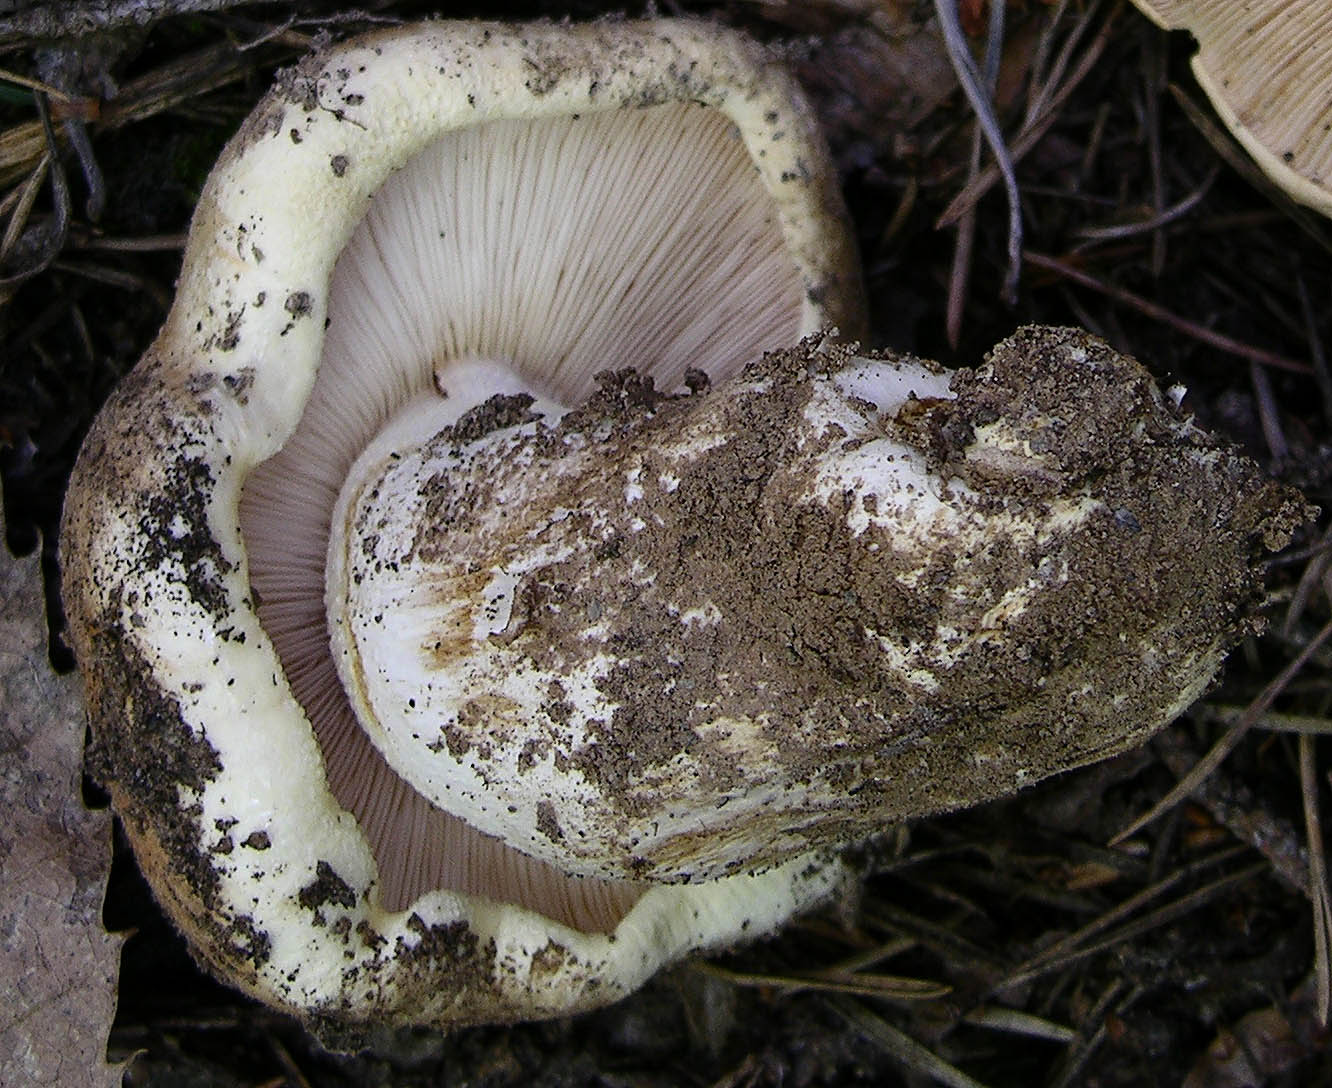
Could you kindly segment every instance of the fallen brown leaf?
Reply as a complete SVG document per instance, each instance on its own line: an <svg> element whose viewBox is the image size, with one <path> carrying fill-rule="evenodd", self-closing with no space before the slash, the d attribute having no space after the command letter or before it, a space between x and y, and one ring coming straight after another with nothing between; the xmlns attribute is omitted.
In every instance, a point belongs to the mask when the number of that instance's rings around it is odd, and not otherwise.
<svg viewBox="0 0 1332 1088"><path fill-rule="evenodd" d="M80 790L84 721L76 676L58 676L49 665L41 570L38 556L18 560L0 546L0 813L0 1009L0 1084L73 1087L120 1084L121 1070L105 1063L106 1041L114 1013L121 937L106 933L100 920L110 856L110 816L84 807Z"/></svg>

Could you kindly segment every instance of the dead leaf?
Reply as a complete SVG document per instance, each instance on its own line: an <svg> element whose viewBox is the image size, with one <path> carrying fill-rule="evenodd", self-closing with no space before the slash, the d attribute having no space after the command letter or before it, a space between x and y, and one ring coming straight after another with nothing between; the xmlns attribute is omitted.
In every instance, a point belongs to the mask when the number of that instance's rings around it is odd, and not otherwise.
<svg viewBox="0 0 1332 1088"><path fill-rule="evenodd" d="M0 836L0 1085L119 1086L122 1071L105 1063L106 1042L114 1013L121 938L104 932L101 911L110 859L110 816L86 809L80 794L84 722L77 677L56 675L49 665L41 570L38 556L16 560L0 545Z"/></svg>

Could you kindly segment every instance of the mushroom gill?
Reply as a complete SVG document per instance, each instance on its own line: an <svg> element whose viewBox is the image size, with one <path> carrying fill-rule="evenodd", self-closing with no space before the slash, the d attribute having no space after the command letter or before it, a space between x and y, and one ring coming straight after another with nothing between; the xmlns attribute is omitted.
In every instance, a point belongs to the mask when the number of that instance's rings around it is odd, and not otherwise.
<svg viewBox="0 0 1332 1088"><path fill-rule="evenodd" d="M459 389L459 380L472 359L500 362L545 396L570 407L586 399L599 372L632 366L663 390L680 386L692 367L718 382L767 350L794 342L801 332L803 294L799 269L788 252L777 209L733 123L717 110L687 102L561 118L495 121L450 132L388 179L337 261L329 292L327 333L314 387L295 434L245 481L240 519L260 618L320 742L331 790L360 823L379 865L381 901L394 910L439 887L522 905L587 932L612 930L641 892L634 883L572 877L504 845L427 801L391 769L358 724L330 657L324 599L330 515L351 464L404 406L425 400L440 429L498 389Z"/></svg>

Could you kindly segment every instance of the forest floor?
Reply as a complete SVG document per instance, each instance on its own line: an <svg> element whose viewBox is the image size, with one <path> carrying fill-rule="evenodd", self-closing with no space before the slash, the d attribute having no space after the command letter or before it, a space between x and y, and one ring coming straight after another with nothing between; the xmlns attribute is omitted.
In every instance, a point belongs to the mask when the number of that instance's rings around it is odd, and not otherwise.
<svg viewBox="0 0 1332 1088"><path fill-rule="evenodd" d="M153 902L125 844L118 843L103 916L108 929L127 932L110 1050L132 1085L411 1085L804 1086L841 1084L1216 1085L1332 1083L1326 1031L1317 1023L1318 951L1307 869L1305 802L1330 801L1318 733L1332 729L1331 651L1311 645L1332 616L1328 521L1332 505L1332 387L1324 352L1332 340L1332 224L1275 194L1226 135L1189 72L1190 39L1162 34L1123 2L1011 2L999 76L999 116L1018 161L1025 238L1015 297L1003 300L1010 229L1002 185L969 186L975 127L926 4L894 0L683 1L656 5L662 14L701 14L746 29L784 56L816 105L842 177L870 291L871 344L967 365L1022 323L1080 324L1140 359L1163 383L1184 385L1194 414L1326 511L1269 565L1268 631L1242 644L1207 695L1147 747L982 808L889 829L861 858L868 874L856 902L798 921L779 937L664 973L635 997L597 1014L519 1027L387 1034L366 1054L331 1055L296 1022L260 1007L202 974ZM182 14L42 53L43 42L0 37L0 70L67 84L63 117L86 116L87 155L61 154L73 202L63 222L44 183L22 225L44 228L9 250L0 302L0 466L11 549L22 554L42 541L51 586L62 492L83 434L112 385L133 366L166 315L193 204L211 162L274 77L317 41L424 14L420 3L267 4ZM19 140L38 117L32 90L0 73L0 198L8 225L45 147ZM1189 797L1112 847L1109 843L1238 724L1254 726ZM580 0L435 5L440 15L587 18L639 8ZM923 999L895 990L890 975L939 984ZM985 20L967 3L974 47L984 50ZM937 222L963 193L961 227Z"/></svg>

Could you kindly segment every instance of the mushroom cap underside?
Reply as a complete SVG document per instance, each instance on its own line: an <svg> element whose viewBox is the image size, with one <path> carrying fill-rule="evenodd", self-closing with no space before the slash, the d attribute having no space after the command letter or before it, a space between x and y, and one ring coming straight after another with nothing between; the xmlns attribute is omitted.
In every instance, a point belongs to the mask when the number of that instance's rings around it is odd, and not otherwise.
<svg viewBox="0 0 1332 1088"><path fill-rule="evenodd" d="M1199 45L1191 65L1195 75L1225 124L1272 181L1291 198L1325 215L1332 215L1332 5L1295 0L1260 0L1238 4L1232 0L1134 0L1136 6L1163 29L1190 31Z"/></svg>
<svg viewBox="0 0 1332 1088"><path fill-rule="evenodd" d="M110 789L154 887L205 963L250 993L307 1016L420 1023L467 1023L554 1015L604 1003L629 991L661 965L694 951L767 932L829 894L843 870L822 853L704 888L635 888L584 929L466 893L418 886L386 901L386 875L360 823L329 790L323 754L264 628L237 512L248 477L297 429L320 366L335 265L387 185L439 143L480 125L515 132L548 118L564 128L584 117L590 134L615 110L634 115L639 128L672 129L700 114L714 143L734 142L766 201L795 285L789 338L835 323L855 333L864 303L834 176L806 105L764 51L738 34L691 20L575 26L432 23L374 34L313 56L282 76L224 152L196 209L175 304L157 341L108 402L87 440L68 494L62 536L65 598L95 726L94 762ZM535 878L519 865L518 885Z"/></svg>

